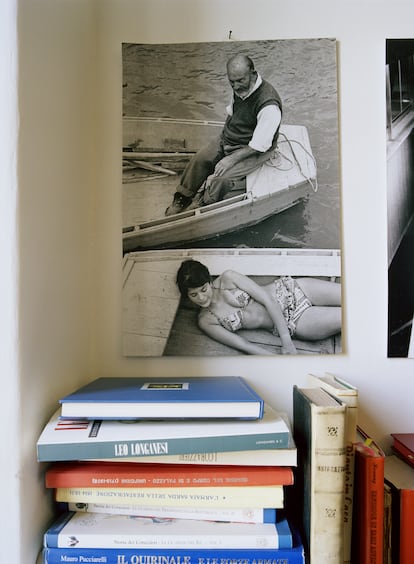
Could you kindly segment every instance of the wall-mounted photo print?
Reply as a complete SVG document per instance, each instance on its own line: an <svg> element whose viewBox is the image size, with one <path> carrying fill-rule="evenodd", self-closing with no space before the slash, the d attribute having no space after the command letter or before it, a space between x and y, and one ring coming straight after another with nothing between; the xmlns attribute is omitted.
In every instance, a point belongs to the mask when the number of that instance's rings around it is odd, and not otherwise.
<svg viewBox="0 0 414 564"><path fill-rule="evenodd" d="M333 39L295 40L154 45L122 44L123 84L123 119L122 175L124 283L123 294L123 351L126 356L341 353L340 191L339 186L336 43ZM190 269L200 262L200 276Z"/></svg>
<svg viewBox="0 0 414 564"><path fill-rule="evenodd" d="M414 39L389 39L386 43L387 160L387 193L388 229L388 357L414 357L414 334L413 327L414 305L414 265L413 261L414 245L414 133Z"/></svg>

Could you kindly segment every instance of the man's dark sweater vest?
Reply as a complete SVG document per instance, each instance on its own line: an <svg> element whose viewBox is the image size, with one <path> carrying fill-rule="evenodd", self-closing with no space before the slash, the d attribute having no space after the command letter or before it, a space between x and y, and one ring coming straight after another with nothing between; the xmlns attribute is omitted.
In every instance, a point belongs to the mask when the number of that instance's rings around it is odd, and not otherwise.
<svg viewBox="0 0 414 564"><path fill-rule="evenodd" d="M271 84L263 80L259 88L244 100L235 95L233 105L233 113L227 120L223 130L223 141L224 145L244 145L248 145L252 137L255 128L257 124L257 116L261 109L269 105L277 105L282 111L282 103L280 97ZM279 131L279 126L273 139L274 144L277 139Z"/></svg>

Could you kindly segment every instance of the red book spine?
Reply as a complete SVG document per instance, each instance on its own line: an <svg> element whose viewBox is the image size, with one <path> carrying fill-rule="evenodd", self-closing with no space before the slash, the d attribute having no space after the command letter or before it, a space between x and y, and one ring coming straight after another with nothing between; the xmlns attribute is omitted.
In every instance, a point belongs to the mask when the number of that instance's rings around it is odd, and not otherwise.
<svg viewBox="0 0 414 564"><path fill-rule="evenodd" d="M241 486L256 486L289 485L293 484L293 470L289 467L255 466L213 466L153 464L97 462L57 463L46 470L45 483L47 488L92 487L160 487L195 487L218 486L222 487Z"/></svg>
<svg viewBox="0 0 414 564"><path fill-rule="evenodd" d="M402 489L400 493L400 557L399 564L412 564L414 556L414 490Z"/></svg>
<svg viewBox="0 0 414 564"><path fill-rule="evenodd" d="M392 450L399 456L407 463L411 466L414 467L414 455L412 451L412 450L405 445L395 437L393 439Z"/></svg>
<svg viewBox="0 0 414 564"><path fill-rule="evenodd" d="M383 564L383 534L384 512L384 457L362 444L357 444L355 452L355 488L353 534L352 546L353 556L352 561L362 564Z"/></svg>

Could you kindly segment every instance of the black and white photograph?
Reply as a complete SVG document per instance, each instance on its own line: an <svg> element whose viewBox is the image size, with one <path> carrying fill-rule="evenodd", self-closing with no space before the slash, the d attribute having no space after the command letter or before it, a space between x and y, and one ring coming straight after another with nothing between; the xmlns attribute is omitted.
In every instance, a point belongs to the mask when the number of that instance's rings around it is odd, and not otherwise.
<svg viewBox="0 0 414 564"><path fill-rule="evenodd" d="M414 336L413 327L414 305L414 266L413 262L414 242L414 133L414 39L387 39L386 44L386 56L387 176L388 247L388 357L414 357Z"/></svg>
<svg viewBox="0 0 414 564"><path fill-rule="evenodd" d="M123 353L127 356L270 354L336 354L342 352L341 250L336 43L334 39L290 40L169 44L122 44L122 75L123 333Z"/></svg>

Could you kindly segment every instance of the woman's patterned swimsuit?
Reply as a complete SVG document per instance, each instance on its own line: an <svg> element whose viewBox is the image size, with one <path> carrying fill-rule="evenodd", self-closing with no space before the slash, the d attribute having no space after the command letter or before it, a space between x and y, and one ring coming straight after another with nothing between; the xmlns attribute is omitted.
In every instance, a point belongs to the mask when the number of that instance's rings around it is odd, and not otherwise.
<svg viewBox="0 0 414 564"><path fill-rule="evenodd" d="M295 279L289 276L284 276L274 281L274 297L280 305L283 315L286 321L289 332L293 336L296 330L296 323L304 311L313 305L299 286ZM214 311L208 308L208 311L216 318L220 325L231 332L235 332L244 327L244 309L251 300L251 296L245 291L236 288L232 290L229 290L240 305L239 309L223 317L219 317Z"/></svg>

